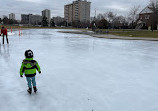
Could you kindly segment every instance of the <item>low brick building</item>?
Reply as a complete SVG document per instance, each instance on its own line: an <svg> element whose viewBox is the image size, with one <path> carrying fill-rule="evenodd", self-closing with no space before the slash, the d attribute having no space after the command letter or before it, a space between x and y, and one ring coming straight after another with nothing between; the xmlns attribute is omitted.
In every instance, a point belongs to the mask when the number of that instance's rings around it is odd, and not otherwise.
<svg viewBox="0 0 158 111"><path fill-rule="evenodd" d="M148 6L144 8L139 14L139 18L137 22L137 24L138 24L136 28L139 29L146 29L151 30L153 27L153 29L157 29L158 22L157 15L158 14L154 14L152 8L153 7Z"/></svg>

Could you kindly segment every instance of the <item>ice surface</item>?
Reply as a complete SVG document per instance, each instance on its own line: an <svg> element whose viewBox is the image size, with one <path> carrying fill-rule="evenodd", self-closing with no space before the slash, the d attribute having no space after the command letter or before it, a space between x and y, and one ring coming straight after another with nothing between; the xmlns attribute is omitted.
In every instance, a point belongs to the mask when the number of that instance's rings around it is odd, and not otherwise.
<svg viewBox="0 0 158 111"><path fill-rule="evenodd" d="M0 45L0 111L158 111L158 42L150 41L137 41L119 40L109 39L93 38L87 35L70 34L66 33L67 34L56 32L63 30L47 29L29 30L24 30L23 35L19 37L19 33L18 31L13 35L9 36L10 45ZM38 61L42 71L41 75L37 74L36 78L38 90L37 94L30 95L26 93L27 88L26 79L19 76L19 71L21 63L24 58L24 52L28 49L33 49L35 58Z"/></svg>
<svg viewBox="0 0 158 111"><path fill-rule="evenodd" d="M13 32L8 32L8 36L11 36L16 34Z"/></svg>

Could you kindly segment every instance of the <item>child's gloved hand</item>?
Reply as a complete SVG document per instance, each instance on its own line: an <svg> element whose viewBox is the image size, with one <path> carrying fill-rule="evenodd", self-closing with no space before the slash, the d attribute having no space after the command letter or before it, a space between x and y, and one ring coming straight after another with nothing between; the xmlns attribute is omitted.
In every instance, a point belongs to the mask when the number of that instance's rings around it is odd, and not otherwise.
<svg viewBox="0 0 158 111"><path fill-rule="evenodd" d="M39 74L41 74L41 71L39 71Z"/></svg>
<svg viewBox="0 0 158 111"><path fill-rule="evenodd" d="M21 79L23 76L24 75L20 75Z"/></svg>

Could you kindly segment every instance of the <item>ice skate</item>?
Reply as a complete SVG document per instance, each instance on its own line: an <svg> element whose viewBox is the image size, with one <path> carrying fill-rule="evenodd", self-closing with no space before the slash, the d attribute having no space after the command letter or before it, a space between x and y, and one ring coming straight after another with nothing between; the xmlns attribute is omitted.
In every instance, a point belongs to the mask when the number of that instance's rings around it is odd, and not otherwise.
<svg viewBox="0 0 158 111"><path fill-rule="evenodd" d="M33 87L35 94L37 92L37 88L35 87Z"/></svg>
<svg viewBox="0 0 158 111"><path fill-rule="evenodd" d="M30 88L27 90L30 95L32 92L32 88Z"/></svg>

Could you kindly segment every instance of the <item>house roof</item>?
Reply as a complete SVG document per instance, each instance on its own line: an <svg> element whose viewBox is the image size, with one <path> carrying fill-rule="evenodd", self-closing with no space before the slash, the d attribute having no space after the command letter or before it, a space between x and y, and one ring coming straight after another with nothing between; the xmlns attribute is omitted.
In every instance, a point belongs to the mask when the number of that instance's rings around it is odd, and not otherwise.
<svg viewBox="0 0 158 111"><path fill-rule="evenodd" d="M153 12L149 6L145 7L140 13L140 14L153 13Z"/></svg>

